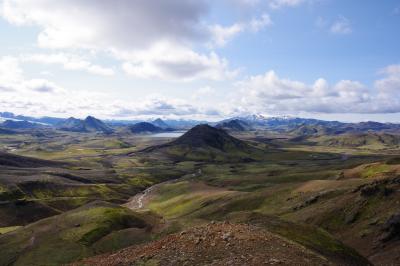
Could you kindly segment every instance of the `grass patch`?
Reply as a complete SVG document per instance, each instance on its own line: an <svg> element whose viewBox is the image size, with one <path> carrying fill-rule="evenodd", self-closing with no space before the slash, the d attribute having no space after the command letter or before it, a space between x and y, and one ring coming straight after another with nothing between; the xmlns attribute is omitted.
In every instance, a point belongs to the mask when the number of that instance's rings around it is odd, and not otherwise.
<svg viewBox="0 0 400 266"><path fill-rule="evenodd" d="M391 168L389 165L385 164L370 164L372 165L367 165L360 174L362 178L370 178L376 176L374 175L385 173L391 170Z"/></svg>
<svg viewBox="0 0 400 266"><path fill-rule="evenodd" d="M0 235L2 234L6 234L6 233L14 231L22 227L20 226L12 226L8 227L0 227Z"/></svg>

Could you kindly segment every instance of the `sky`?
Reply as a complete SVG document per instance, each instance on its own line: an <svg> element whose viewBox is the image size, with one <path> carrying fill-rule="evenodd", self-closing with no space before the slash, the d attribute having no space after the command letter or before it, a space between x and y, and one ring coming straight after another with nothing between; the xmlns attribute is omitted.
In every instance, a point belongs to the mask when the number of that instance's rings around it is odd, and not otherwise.
<svg viewBox="0 0 400 266"><path fill-rule="evenodd" d="M198 119L216 121L224 118L256 114L271 116L286 115L344 121L365 121L400 122L400 0L394 0L149 0L0 0L0 110L33 116L82 117L90 115L105 119L132 119L169 118Z"/></svg>

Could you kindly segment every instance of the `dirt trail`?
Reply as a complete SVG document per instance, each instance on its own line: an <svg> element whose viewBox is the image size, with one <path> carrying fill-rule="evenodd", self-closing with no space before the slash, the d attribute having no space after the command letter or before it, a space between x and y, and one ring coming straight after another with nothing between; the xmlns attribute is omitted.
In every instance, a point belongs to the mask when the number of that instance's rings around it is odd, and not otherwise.
<svg viewBox="0 0 400 266"><path fill-rule="evenodd" d="M201 175L202 175L202 171L203 170L199 169L194 173L190 174L177 179L171 180L164 182L156 184L139 193L132 197L131 197L127 203L122 205L123 206L133 210L143 209L146 201L151 196L152 192L156 190L159 187L163 185L177 182L183 178L189 176L193 178L197 177Z"/></svg>

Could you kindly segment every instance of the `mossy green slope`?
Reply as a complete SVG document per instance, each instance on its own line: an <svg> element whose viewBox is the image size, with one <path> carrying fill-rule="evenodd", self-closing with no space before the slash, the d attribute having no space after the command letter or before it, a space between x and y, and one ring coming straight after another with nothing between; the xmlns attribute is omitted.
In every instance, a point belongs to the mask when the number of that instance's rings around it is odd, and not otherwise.
<svg viewBox="0 0 400 266"><path fill-rule="evenodd" d="M150 236L145 232L152 226L146 220L146 216L142 214L138 214L128 209L112 204L101 202L96 202L59 215L44 219L0 236L0 255L1 261L0 265L60 265L78 260L85 257L96 254L96 251L106 252L118 249L130 245L147 240ZM119 241L124 230L126 232L124 241ZM101 241L106 237L108 241Z"/></svg>

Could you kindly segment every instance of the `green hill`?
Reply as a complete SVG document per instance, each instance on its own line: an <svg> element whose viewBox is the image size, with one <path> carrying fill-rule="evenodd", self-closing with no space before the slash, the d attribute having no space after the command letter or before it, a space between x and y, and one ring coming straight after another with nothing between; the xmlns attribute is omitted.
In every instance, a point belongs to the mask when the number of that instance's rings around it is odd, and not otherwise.
<svg viewBox="0 0 400 266"><path fill-rule="evenodd" d="M360 134L345 134L334 136L322 136L316 139L319 144L327 146L340 147L352 147L361 148L359 147L380 149L387 148L394 148L399 147L400 143L400 135L389 134L385 133L364 133Z"/></svg>
<svg viewBox="0 0 400 266"><path fill-rule="evenodd" d="M196 126L177 139L166 144L152 147L145 149L144 152L151 153L156 152L160 152L176 159L184 160L205 161L251 161L256 160L262 156L263 151L256 148L244 141L235 138L231 136L223 130L212 127L204 124Z"/></svg>

